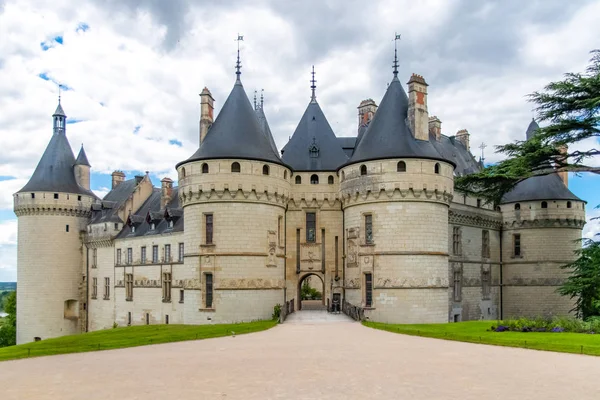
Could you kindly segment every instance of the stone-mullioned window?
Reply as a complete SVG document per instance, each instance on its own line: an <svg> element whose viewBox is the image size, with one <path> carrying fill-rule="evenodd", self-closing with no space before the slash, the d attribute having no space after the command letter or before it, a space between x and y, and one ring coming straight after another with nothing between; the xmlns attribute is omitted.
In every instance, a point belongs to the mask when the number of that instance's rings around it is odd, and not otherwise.
<svg viewBox="0 0 600 400"><path fill-rule="evenodd" d="M171 300L172 277L172 274L168 272L163 273L162 292L163 290L162 297L164 302L170 302Z"/></svg>
<svg viewBox="0 0 600 400"><path fill-rule="evenodd" d="M373 301L373 281L372 274L370 273L366 273L365 276L365 307L372 307Z"/></svg>
<svg viewBox="0 0 600 400"><path fill-rule="evenodd" d="M92 288L91 297L92 299L96 299L97 298L98 280L95 276L93 279L92 277Z"/></svg>
<svg viewBox="0 0 600 400"><path fill-rule="evenodd" d="M116 252L116 264L119 265L121 264L122 260L122 254L121 249L117 249Z"/></svg>
<svg viewBox="0 0 600 400"><path fill-rule="evenodd" d="M171 260L171 245L169 244L165 244L164 249L164 256L165 262L170 262Z"/></svg>
<svg viewBox="0 0 600 400"><path fill-rule="evenodd" d="M184 243L179 243L178 246L179 246L178 251L178 260L179 262L183 262L184 260Z"/></svg>
<svg viewBox="0 0 600 400"><path fill-rule="evenodd" d="M365 217L365 244L373 244L373 231L372 220L372 216L371 214L367 214L363 217Z"/></svg>
<svg viewBox="0 0 600 400"><path fill-rule="evenodd" d="M461 256L462 252L462 235L461 228L459 227L453 227L453 255Z"/></svg>
<svg viewBox="0 0 600 400"><path fill-rule="evenodd" d="M213 308L213 276L211 273L207 273L206 275L205 273L205 304L206 308Z"/></svg>
<svg viewBox="0 0 600 400"><path fill-rule="evenodd" d="M306 213L306 242L313 243L316 241L316 213L312 212L308 212L310 213Z"/></svg>
<svg viewBox="0 0 600 400"><path fill-rule="evenodd" d="M521 239L521 235L519 234L513 234L513 256L516 257L522 257Z"/></svg>
<svg viewBox="0 0 600 400"><path fill-rule="evenodd" d="M489 231L487 230L483 230L482 233L482 257L485 258L489 258L490 256L490 244Z"/></svg>
<svg viewBox="0 0 600 400"><path fill-rule="evenodd" d="M158 245L153 245L152 250L152 262L154 263L158 263Z"/></svg>
<svg viewBox="0 0 600 400"><path fill-rule="evenodd" d="M482 286L482 298L485 300L490 298L491 286L491 274L490 270L482 270L481 276Z"/></svg>
<svg viewBox="0 0 600 400"><path fill-rule="evenodd" d="M104 300L109 300L110 298L110 279L109 277L105 277L104 280Z"/></svg>
<svg viewBox="0 0 600 400"><path fill-rule="evenodd" d="M460 270L455 270L453 273L453 300L457 302L461 301L462 293L462 271Z"/></svg>
<svg viewBox="0 0 600 400"><path fill-rule="evenodd" d="M142 246L141 249L141 264L145 264L147 260L146 251L146 246Z"/></svg>
<svg viewBox="0 0 600 400"><path fill-rule="evenodd" d="M131 301L133 297L133 274L125 274L125 279L126 299L127 301Z"/></svg>

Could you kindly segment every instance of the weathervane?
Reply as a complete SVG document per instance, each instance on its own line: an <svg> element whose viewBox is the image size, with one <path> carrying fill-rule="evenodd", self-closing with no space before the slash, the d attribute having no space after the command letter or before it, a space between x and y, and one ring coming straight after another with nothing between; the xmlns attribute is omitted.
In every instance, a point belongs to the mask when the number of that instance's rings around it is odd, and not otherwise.
<svg viewBox="0 0 600 400"><path fill-rule="evenodd" d="M256 111L257 107L257 90L254 90L254 108Z"/></svg>
<svg viewBox="0 0 600 400"><path fill-rule="evenodd" d="M240 41L244 41L243 36L238 33L237 39L235 40L239 43L237 43L237 53L236 72L238 82L240 80L241 70L242 66L240 60Z"/></svg>
<svg viewBox="0 0 600 400"><path fill-rule="evenodd" d="M264 89L261 89L261 93L260 104L261 109L263 109L264 99Z"/></svg>
<svg viewBox="0 0 600 400"><path fill-rule="evenodd" d="M312 71L311 76L312 74L311 85L312 94L311 97L311 101L316 102L316 94L315 89L316 91L316 84L315 75L314 64L312 67Z"/></svg>
<svg viewBox="0 0 600 400"><path fill-rule="evenodd" d="M485 159L484 156L484 150L487 146L483 141L479 147L481 150L481 159L480 159L482 164L483 164Z"/></svg>
<svg viewBox="0 0 600 400"><path fill-rule="evenodd" d="M398 73L398 68L397 49L397 41L402 39L400 34L395 33L394 43L395 45L395 51L394 58L393 69L394 77L397 77Z"/></svg>
<svg viewBox="0 0 600 400"><path fill-rule="evenodd" d="M62 85L60 84L58 84L58 101L60 105L61 99L61 89Z"/></svg>

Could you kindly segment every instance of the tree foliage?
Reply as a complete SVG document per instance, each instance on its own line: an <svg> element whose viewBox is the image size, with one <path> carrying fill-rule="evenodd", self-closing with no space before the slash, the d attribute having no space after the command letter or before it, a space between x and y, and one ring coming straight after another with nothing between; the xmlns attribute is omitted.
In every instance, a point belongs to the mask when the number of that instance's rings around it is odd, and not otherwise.
<svg viewBox="0 0 600 400"><path fill-rule="evenodd" d="M532 176L548 174L554 171L589 172L600 173L600 168L588 165L590 158L600 155L600 151L597 147L584 150L568 147L590 138L600 138L600 50L593 50L589 65L584 73L567 73L562 81L552 82L541 91L530 94L528 99L535 104L539 122L546 122L547 126L541 127L530 140L520 141L497 147L497 152L505 154L507 158L497 164L484 168L481 172L457 178L455 183L457 190L478 196L496 204L500 202L504 194L508 192L519 182Z"/></svg>
<svg viewBox="0 0 600 400"><path fill-rule="evenodd" d="M16 292L12 291L4 301L3 307L5 311L8 315L5 322L0 328L0 347L10 346L16 344Z"/></svg>
<svg viewBox="0 0 600 400"><path fill-rule="evenodd" d="M559 293L575 300L575 306L573 310L579 318L587 319L600 316L600 243L585 238L584 246L581 250L577 251L578 259L575 261L562 267L570 270L570 275L559 289Z"/></svg>

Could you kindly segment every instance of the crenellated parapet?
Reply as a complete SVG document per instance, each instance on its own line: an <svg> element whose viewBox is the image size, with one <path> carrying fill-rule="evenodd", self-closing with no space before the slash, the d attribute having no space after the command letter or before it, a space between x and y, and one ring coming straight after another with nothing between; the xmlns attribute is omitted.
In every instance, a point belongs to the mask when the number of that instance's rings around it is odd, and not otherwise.
<svg viewBox="0 0 600 400"><path fill-rule="evenodd" d="M95 199L90 196L58 192L59 193L41 192L21 192L13 195L14 199L14 212L18 217L28 215L42 215L71 216L83 218L89 218L91 215L91 205Z"/></svg>
<svg viewBox="0 0 600 400"><path fill-rule="evenodd" d="M515 229L557 228L582 229L586 223L585 214L585 203L581 201L565 200L548 200L544 201L529 201L504 204L500 206L502 214L502 222L504 229L508 230Z"/></svg>

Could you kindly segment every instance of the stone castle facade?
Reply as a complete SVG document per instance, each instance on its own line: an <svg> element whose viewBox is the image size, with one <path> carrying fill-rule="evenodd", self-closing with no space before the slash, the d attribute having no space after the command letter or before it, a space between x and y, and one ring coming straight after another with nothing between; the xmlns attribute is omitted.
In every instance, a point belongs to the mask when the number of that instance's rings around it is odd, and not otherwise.
<svg viewBox="0 0 600 400"><path fill-rule="evenodd" d="M120 170L112 173L112 190L101 200L90 189L90 164L83 148L76 159L66 137L66 116L60 104L53 116L53 136L28 184L14 195L14 209L18 219L18 343L119 326L146 324L205 324L270 319L275 305L293 301L299 309L301 283L308 277L322 291L324 308L342 302L362 307L369 320L399 323L428 323L569 313L571 302L554 291L565 277L559 267L572 260L585 220L584 202L568 191L566 177L554 173L524 180L496 206L454 191L454 177L478 171L482 166L469 151L469 134L465 129L450 137L442 134L440 119L429 115L427 104L428 86L423 77L412 75L406 93L396 71L379 106L369 98L358 106L358 136L341 138L335 135L317 101L313 82L311 100L292 137L279 154L261 104L252 106L244 90L238 69L237 79L217 118L213 118L213 97L206 87L200 96L199 148L190 158L177 164L178 185L166 177L156 188L147 174L129 179ZM537 126L533 121L526 133L532 136Z"/></svg>

